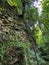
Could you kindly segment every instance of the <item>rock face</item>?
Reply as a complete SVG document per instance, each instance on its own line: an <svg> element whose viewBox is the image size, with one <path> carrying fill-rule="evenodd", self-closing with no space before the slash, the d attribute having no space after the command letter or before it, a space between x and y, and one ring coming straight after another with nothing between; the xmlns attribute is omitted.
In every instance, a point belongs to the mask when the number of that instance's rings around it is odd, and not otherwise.
<svg viewBox="0 0 49 65"><path fill-rule="evenodd" d="M20 65L18 64L23 65L24 61L24 53L22 48L20 47L8 47L5 53L3 59L4 57L3 61L3 65L18 65L16 64Z"/></svg>
<svg viewBox="0 0 49 65"><path fill-rule="evenodd" d="M25 60L24 59L25 57L24 56L25 53L24 53L24 51L22 47L17 47L18 43L16 42L25 43L28 42L28 39L27 39L26 34L23 28L24 28L24 24L22 23L22 20L19 20L17 18L13 17L11 14L9 15L10 12L7 13L6 11L0 12L1 16L0 16L0 43L1 43L1 45L3 45L1 46L2 49L2 46L6 49L3 49L3 51L6 51L3 53L3 59L1 59L2 65L25 65ZM16 43L17 44L16 47L15 46L13 46ZM13 43L10 45L11 42ZM2 43L4 43L2 44ZM14 44L12 45L12 44ZM12 46L11 45L12 45ZM2 53L1 53L2 54Z"/></svg>
<svg viewBox="0 0 49 65"><path fill-rule="evenodd" d="M0 39L1 43L3 41L18 41L16 40L24 42L28 41L26 38L26 34L24 30L23 31L24 25L22 22L22 20L15 19L12 15L12 13L10 17L9 14L4 11L2 12L0 12L1 13L0 20ZM3 15L3 13L4 13L4 14ZM14 37L15 37L15 38L14 39Z"/></svg>

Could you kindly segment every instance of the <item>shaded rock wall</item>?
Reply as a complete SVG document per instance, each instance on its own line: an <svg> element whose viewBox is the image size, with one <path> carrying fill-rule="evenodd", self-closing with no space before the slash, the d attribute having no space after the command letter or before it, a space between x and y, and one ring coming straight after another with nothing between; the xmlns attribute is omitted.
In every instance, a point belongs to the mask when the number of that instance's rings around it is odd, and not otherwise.
<svg viewBox="0 0 49 65"><path fill-rule="evenodd" d="M22 53L25 52L23 49L24 49L23 46L21 46L21 44L23 45L24 44L24 47L27 47L28 44L25 44L29 42L26 36L26 34L24 30L24 25L21 19L19 20L17 19L18 18L13 16L11 13L11 12L8 12L8 11L2 11L0 12L0 45L1 46L0 49L1 49L1 53L0 54L2 55L0 57L1 57L1 63L2 65L26 65L26 63L25 63L25 57L26 57L25 53ZM21 47L17 47L17 45ZM18 43L19 42L19 44ZM22 43L20 44L20 43ZM15 46L13 47L13 46ZM20 45L19 44L20 44ZM22 49L21 48L22 48ZM4 51L4 52L3 52Z"/></svg>

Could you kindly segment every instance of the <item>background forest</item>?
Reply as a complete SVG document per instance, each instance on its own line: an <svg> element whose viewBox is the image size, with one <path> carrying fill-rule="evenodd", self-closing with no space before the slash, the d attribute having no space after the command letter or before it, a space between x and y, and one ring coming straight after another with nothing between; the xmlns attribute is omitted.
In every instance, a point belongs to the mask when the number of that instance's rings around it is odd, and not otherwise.
<svg viewBox="0 0 49 65"><path fill-rule="evenodd" d="M0 65L49 65L49 0L4 0L0 0ZM35 5L34 7L34 3L36 3L38 6L38 2L40 1L39 7L40 6L42 6L38 9L39 8ZM41 12L39 11L42 10Z"/></svg>

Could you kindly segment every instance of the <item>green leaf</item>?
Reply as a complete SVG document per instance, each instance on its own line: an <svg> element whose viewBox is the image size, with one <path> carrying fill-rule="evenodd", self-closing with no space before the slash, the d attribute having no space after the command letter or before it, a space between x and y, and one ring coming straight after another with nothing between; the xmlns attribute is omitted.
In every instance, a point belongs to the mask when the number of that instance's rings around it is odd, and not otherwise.
<svg viewBox="0 0 49 65"><path fill-rule="evenodd" d="M17 4L16 0L7 0L8 4L11 6L17 6Z"/></svg>

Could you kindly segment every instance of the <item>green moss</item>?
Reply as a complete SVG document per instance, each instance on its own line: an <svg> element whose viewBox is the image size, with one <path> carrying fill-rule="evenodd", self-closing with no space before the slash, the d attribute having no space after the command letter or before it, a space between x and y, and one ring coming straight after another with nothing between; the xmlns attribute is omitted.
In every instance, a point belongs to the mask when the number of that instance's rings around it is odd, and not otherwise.
<svg viewBox="0 0 49 65"><path fill-rule="evenodd" d="M0 11L3 11L5 9L2 7L0 7Z"/></svg>

